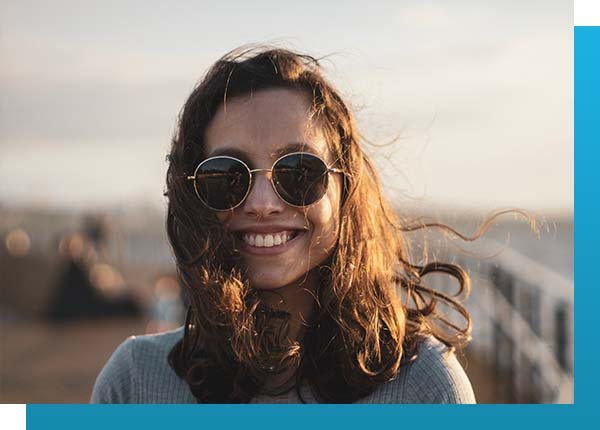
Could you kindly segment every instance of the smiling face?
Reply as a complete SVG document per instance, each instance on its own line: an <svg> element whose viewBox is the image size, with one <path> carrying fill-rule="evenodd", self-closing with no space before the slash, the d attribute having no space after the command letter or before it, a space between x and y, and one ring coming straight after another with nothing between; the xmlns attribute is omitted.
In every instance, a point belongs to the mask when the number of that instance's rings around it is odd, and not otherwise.
<svg viewBox="0 0 600 430"><path fill-rule="evenodd" d="M230 211L216 213L225 228L233 232L251 283L257 289L271 290L294 284L314 276L304 277L331 254L337 241L341 188L341 174L330 174L327 192L320 201L306 208L292 207L279 198L272 186L269 173L258 172L253 174L252 188L242 205ZM333 160L327 141L317 121L309 119L310 105L307 97L298 91L285 89L269 89L259 91L250 95L227 100L226 107L221 106L207 128L205 135L205 157L228 155L241 159L252 169L270 169L276 160L286 154L300 151L314 153L330 165Z"/></svg>

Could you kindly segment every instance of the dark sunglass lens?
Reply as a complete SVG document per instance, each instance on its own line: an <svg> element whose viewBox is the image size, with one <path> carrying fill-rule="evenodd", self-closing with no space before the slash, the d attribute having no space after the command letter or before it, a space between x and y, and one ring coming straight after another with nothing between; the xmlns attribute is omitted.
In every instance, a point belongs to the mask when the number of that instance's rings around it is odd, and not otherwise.
<svg viewBox="0 0 600 430"><path fill-rule="evenodd" d="M328 181L327 167L322 160L315 156L310 154L302 153L304 154L291 154L280 159L273 168L273 179L276 188L281 197L287 202L296 206L304 206L309 205L321 199L326 192Z"/></svg>
<svg viewBox="0 0 600 430"><path fill-rule="evenodd" d="M224 157L218 157L207 160L200 165L196 173L196 189L200 198L208 207L218 210L225 210L230 209L238 205L245 197L249 187L250 180L250 176L248 171L244 164L237 160Z"/></svg>

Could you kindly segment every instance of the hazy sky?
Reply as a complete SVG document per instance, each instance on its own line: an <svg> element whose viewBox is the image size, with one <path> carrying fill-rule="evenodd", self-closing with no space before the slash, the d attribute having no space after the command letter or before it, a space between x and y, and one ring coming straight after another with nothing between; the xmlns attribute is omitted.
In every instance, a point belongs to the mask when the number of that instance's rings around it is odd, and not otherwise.
<svg viewBox="0 0 600 430"><path fill-rule="evenodd" d="M166 152L178 112L197 79L222 54L244 43L273 42L318 56L330 55L325 65L329 76L357 112L362 133L375 142L384 142L399 134L396 145L370 151L381 170L386 191L402 206L420 201L463 207L517 206L535 210L573 209L573 9L571 1L464 1L258 2L70 1L36 2L4 0L0 12L0 203L87 207L103 205L153 204L162 207Z"/></svg>

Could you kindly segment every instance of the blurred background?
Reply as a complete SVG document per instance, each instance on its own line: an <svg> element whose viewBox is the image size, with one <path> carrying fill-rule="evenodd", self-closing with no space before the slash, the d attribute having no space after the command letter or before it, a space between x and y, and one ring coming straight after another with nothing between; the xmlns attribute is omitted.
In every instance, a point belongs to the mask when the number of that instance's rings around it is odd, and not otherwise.
<svg viewBox="0 0 600 430"><path fill-rule="evenodd" d="M472 276L473 292L467 304L473 318L473 342L460 355L480 403L573 403L573 67L572 2L565 0L546 1L541 9L538 1L452 1L300 2L175 2L141 1L117 2L39 2L5 0L0 7L0 348L0 403L86 403L96 376L117 345L131 334L155 333L179 326L185 312L164 227L166 156L179 111L190 91L209 66L225 52L247 43L270 43L323 57L326 74L353 107L386 192L400 214L410 220L439 220L472 235L486 215L497 208L521 207L542 221L538 233L517 216L498 218L484 237L472 245L430 230L410 236L415 251L462 264ZM429 282L441 289L456 288L447 278L434 276Z"/></svg>

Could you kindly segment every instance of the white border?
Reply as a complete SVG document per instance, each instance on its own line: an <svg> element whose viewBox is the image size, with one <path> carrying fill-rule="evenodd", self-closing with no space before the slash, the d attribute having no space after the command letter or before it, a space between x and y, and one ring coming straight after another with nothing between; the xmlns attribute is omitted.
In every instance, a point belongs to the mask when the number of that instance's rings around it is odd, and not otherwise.
<svg viewBox="0 0 600 430"><path fill-rule="evenodd" d="M600 26L600 0L574 0L574 26Z"/></svg>
<svg viewBox="0 0 600 430"><path fill-rule="evenodd" d="M26 423L26 405L21 404L19 405L5 405L1 404L0 407L0 414L2 425L2 430L25 430L27 426Z"/></svg>
<svg viewBox="0 0 600 430"><path fill-rule="evenodd" d="M7 430L26 430L26 404L0 404L0 414L2 425L2 429Z"/></svg>

